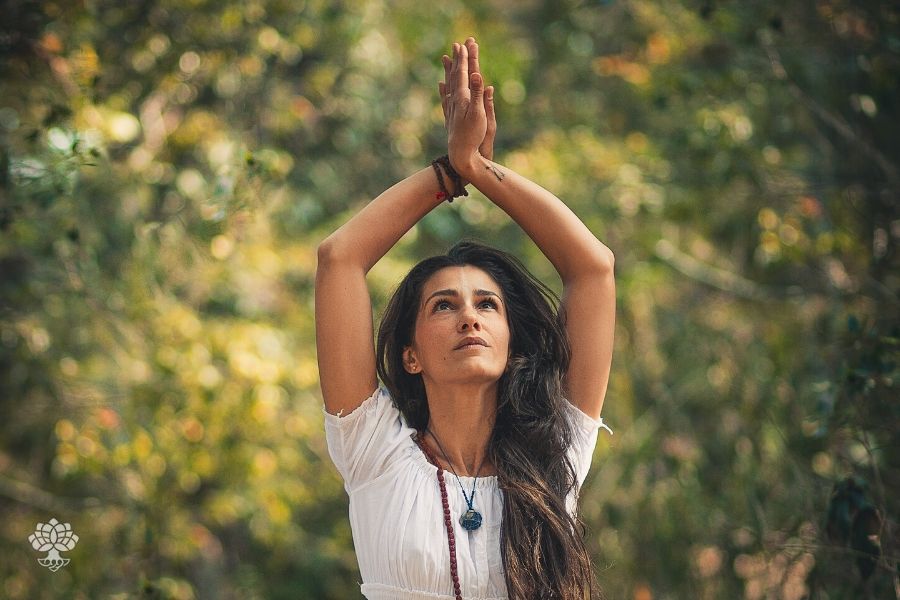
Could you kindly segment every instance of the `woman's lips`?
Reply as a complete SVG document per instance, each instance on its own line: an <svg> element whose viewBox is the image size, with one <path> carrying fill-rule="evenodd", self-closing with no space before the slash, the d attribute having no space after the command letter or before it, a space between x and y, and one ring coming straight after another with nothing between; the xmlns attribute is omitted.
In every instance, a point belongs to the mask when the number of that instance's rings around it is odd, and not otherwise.
<svg viewBox="0 0 900 600"><path fill-rule="evenodd" d="M455 349L461 349L476 346L480 346L485 347L487 346L486 342L482 339L477 337L468 337L461 342Z"/></svg>

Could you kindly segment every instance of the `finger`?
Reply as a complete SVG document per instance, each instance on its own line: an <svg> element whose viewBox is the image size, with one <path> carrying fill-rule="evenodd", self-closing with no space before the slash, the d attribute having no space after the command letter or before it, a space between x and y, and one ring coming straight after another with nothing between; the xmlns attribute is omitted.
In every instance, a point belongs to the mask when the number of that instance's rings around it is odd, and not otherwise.
<svg viewBox="0 0 900 600"><path fill-rule="evenodd" d="M459 63L459 55L458 44L454 42L452 46L452 54L450 72L450 76L447 83L449 87L446 93L451 93L455 90L457 86Z"/></svg>
<svg viewBox="0 0 900 600"><path fill-rule="evenodd" d="M447 87L444 82L439 82L438 85L439 90L439 94L441 101L441 105L444 118L446 126L448 115L448 99L446 91Z"/></svg>
<svg viewBox="0 0 900 600"><path fill-rule="evenodd" d="M485 91L484 96L484 104L487 121L487 136L493 136L496 131L496 117L494 105L494 86L488 86Z"/></svg>
<svg viewBox="0 0 900 600"><path fill-rule="evenodd" d="M457 63L457 78L454 89L451 90L452 93L459 93L461 98L468 98L470 85L468 69L468 50L466 46L457 44L458 48Z"/></svg>
<svg viewBox="0 0 900 600"><path fill-rule="evenodd" d="M470 37L466 41L469 59L468 64L468 69L469 75L480 72L479 61L479 48L474 38Z"/></svg>
<svg viewBox="0 0 900 600"><path fill-rule="evenodd" d="M480 73L473 73L470 79L471 90L469 90L470 98L466 112L466 119L471 118L473 123L479 122L483 119L486 125L487 121L484 110L484 79Z"/></svg>
<svg viewBox="0 0 900 600"><path fill-rule="evenodd" d="M470 87L473 103L476 99L483 103L485 91L483 77L480 73L473 73L470 78Z"/></svg>
<svg viewBox="0 0 900 600"><path fill-rule="evenodd" d="M449 95L452 89L452 77L451 73L453 62L451 58L446 55L442 55L441 60L444 70L444 82L439 84L439 89L442 107L446 124L448 116L448 107Z"/></svg>
<svg viewBox="0 0 900 600"><path fill-rule="evenodd" d="M496 118L494 107L494 90L493 86L489 86L485 89L484 96L484 106L487 124L485 136L479 147L479 151L486 159L493 160L494 143L497 129Z"/></svg>
<svg viewBox="0 0 900 600"><path fill-rule="evenodd" d="M442 55L441 60L444 70L444 84L450 84L451 80L451 76L452 60L448 55Z"/></svg>

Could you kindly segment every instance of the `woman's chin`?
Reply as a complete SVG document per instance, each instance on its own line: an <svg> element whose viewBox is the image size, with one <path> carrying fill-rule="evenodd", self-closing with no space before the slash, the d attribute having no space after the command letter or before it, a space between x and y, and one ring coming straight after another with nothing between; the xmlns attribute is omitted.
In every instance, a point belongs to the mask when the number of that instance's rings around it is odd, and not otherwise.
<svg viewBox="0 0 900 600"><path fill-rule="evenodd" d="M503 374L505 366L489 365L476 361L467 360L459 363L452 371L439 374L431 377L436 383L449 384L471 384L480 382L487 383L496 382Z"/></svg>

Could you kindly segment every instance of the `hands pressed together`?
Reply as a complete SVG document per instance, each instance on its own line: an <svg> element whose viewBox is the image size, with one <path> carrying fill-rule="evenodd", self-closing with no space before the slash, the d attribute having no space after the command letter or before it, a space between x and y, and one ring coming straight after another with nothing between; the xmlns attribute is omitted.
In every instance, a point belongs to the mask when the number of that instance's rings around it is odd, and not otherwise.
<svg viewBox="0 0 900 600"><path fill-rule="evenodd" d="M479 64L479 48L474 38L470 37L462 44L453 42L452 57L443 55L444 81L438 84L448 137L448 155L453 168L465 177L474 165L474 161L479 154L490 160L493 156L493 146L497 128L493 98L494 86L485 87Z"/></svg>

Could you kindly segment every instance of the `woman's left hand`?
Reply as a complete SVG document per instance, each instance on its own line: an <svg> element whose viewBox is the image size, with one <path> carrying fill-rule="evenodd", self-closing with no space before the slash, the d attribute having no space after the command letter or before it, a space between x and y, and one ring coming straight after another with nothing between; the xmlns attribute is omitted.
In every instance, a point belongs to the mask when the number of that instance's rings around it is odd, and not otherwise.
<svg viewBox="0 0 900 600"><path fill-rule="evenodd" d="M448 131L448 152L451 163L458 172L464 170L474 156L479 154L492 160L494 141L497 129L493 98L494 89L491 85L485 89L478 58L478 46L474 39L469 37L464 44L453 43L453 58L443 55L442 60L445 71L445 81L439 84L446 127Z"/></svg>

